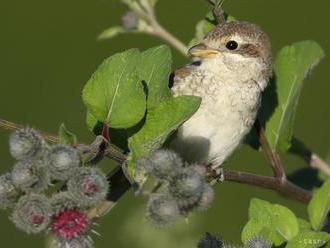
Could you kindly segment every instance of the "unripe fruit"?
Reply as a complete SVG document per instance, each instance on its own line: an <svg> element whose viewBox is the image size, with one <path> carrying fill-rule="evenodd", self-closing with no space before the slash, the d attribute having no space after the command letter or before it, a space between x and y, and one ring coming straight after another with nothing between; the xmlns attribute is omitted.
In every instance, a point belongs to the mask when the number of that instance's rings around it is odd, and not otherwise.
<svg viewBox="0 0 330 248"><path fill-rule="evenodd" d="M16 201L19 194L15 187L14 186L11 180L11 176L10 173L6 173L6 174L0 176L0 209L5 209L11 207L13 207Z"/></svg>
<svg viewBox="0 0 330 248"><path fill-rule="evenodd" d="M9 141L10 152L13 157L18 160L27 159L39 156L43 151L45 147L45 142L40 134L35 130L27 127L28 128L21 129L16 131L11 134Z"/></svg>
<svg viewBox="0 0 330 248"><path fill-rule="evenodd" d="M46 189L50 182L50 180L48 172L42 161L30 159L31 160L22 160L17 162L14 167L11 173L11 179L14 185L18 188L27 193L32 192L37 193L41 192Z"/></svg>
<svg viewBox="0 0 330 248"><path fill-rule="evenodd" d="M189 206L193 205L197 203L201 197L204 189L204 183L203 179L199 173L192 168L188 167L183 169L181 173L171 179L169 186L169 193L176 199L179 204L180 208Z"/></svg>
<svg viewBox="0 0 330 248"><path fill-rule="evenodd" d="M17 204L14 209L11 220L15 223L16 227L27 233L39 233L45 230L48 226L51 218L52 212L49 200L43 195L35 194L30 194L24 196L20 198Z"/></svg>
<svg viewBox="0 0 330 248"><path fill-rule="evenodd" d="M62 191L64 192L61 192L54 194L50 200L50 201L54 214L57 214L65 210L74 209L80 209L80 207L78 204L71 196L67 191Z"/></svg>
<svg viewBox="0 0 330 248"><path fill-rule="evenodd" d="M203 238L199 241L198 246L198 248L225 248L224 242L216 237L216 236L209 234L211 233L206 233Z"/></svg>
<svg viewBox="0 0 330 248"><path fill-rule="evenodd" d="M155 178L161 181L165 180L169 180L174 177L179 173L182 168L183 163L180 157L174 152L170 150L168 150L162 149L155 152L151 155L149 159L151 163L149 171Z"/></svg>
<svg viewBox="0 0 330 248"><path fill-rule="evenodd" d="M50 174L53 179L62 180L66 180L70 178L74 173L76 169L80 166L81 162L80 157L77 150L71 146L60 144L51 147L47 155L47 164Z"/></svg>
<svg viewBox="0 0 330 248"><path fill-rule="evenodd" d="M210 208L214 199L214 191L212 187L206 183L205 182L202 194L200 199L199 200L197 204L198 210L206 210Z"/></svg>
<svg viewBox="0 0 330 248"><path fill-rule="evenodd" d="M147 218L154 224L160 227L166 227L172 225L180 216L180 212L179 207L177 203L170 195L164 194L152 194L149 200L147 207Z"/></svg>
<svg viewBox="0 0 330 248"><path fill-rule="evenodd" d="M79 205L84 206L94 206L105 199L109 189L109 183L106 177L99 169L87 167L83 167L76 171L74 176L69 180L67 185L68 187L68 192L71 196Z"/></svg>

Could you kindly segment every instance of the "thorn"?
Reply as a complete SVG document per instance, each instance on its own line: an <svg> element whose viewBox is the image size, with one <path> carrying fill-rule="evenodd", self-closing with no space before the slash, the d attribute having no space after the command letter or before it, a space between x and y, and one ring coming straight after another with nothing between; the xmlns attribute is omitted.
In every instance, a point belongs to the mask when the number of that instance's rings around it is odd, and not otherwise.
<svg viewBox="0 0 330 248"><path fill-rule="evenodd" d="M96 231L92 229L91 232L95 234L100 237L101 237L101 234Z"/></svg>
<svg viewBox="0 0 330 248"><path fill-rule="evenodd" d="M88 235L87 238L92 244L94 244L94 240L91 238L92 237Z"/></svg>
<svg viewBox="0 0 330 248"><path fill-rule="evenodd" d="M93 238L92 240L91 236L88 235L87 238L91 243L94 243Z"/></svg>

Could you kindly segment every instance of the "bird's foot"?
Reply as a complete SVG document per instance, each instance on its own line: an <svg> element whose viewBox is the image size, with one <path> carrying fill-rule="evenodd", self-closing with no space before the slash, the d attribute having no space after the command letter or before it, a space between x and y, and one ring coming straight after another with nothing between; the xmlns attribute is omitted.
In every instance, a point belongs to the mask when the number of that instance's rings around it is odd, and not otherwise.
<svg viewBox="0 0 330 248"><path fill-rule="evenodd" d="M225 181L224 171L223 167L219 167L213 170L217 171L216 172L217 177L216 178L217 182L220 182L221 183Z"/></svg>
<svg viewBox="0 0 330 248"><path fill-rule="evenodd" d="M221 166L214 168L215 167L211 164L207 164L206 166L207 170L207 175L211 178L217 182L223 182L225 181L224 170L222 166Z"/></svg>

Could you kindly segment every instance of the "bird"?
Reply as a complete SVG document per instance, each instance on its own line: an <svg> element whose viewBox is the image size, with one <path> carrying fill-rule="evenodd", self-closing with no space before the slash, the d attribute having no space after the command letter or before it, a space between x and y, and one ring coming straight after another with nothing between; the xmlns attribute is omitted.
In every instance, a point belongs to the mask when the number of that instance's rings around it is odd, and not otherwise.
<svg viewBox="0 0 330 248"><path fill-rule="evenodd" d="M220 24L210 31L201 42L188 50L188 55L192 57L192 62L174 72L171 79L171 90L174 96L189 95L201 97L201 104L197 112L178 129L176 136L170 144L171 149L175 151L186 161L190 163L199 163L210 165L213 169L222 168L223 164L227 159L243 142L245 137L254 125L261 102L261 97L272 76L272 63L271 44L269 38L258 25L243 21L233 21Z"/></svg>

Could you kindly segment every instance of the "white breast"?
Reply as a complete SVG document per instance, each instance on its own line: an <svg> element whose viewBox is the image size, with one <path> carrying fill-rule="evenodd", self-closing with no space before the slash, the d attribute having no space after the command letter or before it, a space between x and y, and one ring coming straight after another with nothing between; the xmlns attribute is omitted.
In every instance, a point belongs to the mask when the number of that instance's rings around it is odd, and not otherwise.
<svg viewBox="0 0 330 248"><path fill-rule="evenodd" d="M174 87L173 91L175 95L195 95L203 97L201 106L191 119L184 123L178 131L178 135L171 145L187 162L196 162L211 163L216 166L221 165L225 160L239 145L245 136L250 130L255 120L260 101L261 90L257 82L257 78L244 78L242 82L242 77L236 76L229 71L225 71L221 74L210 73L206 71L200 66L188 77Z"/></svg>

